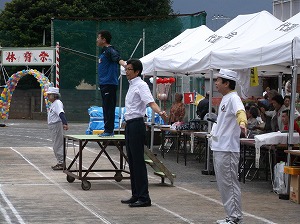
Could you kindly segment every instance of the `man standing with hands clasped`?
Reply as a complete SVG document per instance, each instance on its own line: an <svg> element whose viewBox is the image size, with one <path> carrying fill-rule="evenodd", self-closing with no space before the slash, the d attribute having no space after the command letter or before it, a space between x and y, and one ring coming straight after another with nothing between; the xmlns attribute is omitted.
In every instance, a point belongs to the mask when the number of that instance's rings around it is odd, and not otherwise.
<svg viewBox="0 0 300 224"><path fill-rule="evenodd" d="M131 198L125 200L121 200L121 203L127 204L131 207L146 207L151 206L151 202L148 190L148 179L146 165L144 159L144 148L146 133L146 127L143 118L146 112L146 106L148 105L166 121L167 116L166 112L161 110L155 102L148 85L141 79L141 75L143 68L141 61L137 59L131 59L127 61L126 71L126 75L129 82L129 88L125 100L125 108L126 110L124 115L126 121L125 134L126 150L128 158L132 194Z"/></svg>
<svg viewBox="0 0 300 224"><path fill-rule="evenodd" d="M217 123L213 125L211 133L211 149L213 152L214 167L218 188L221 195L222 202L227 216L225 219L216 221L216 223L223 224L238 224L242 223L243 217L241 205L241 191L238 179L238 173L240 154L240 137L241 131L246 134L246 130L247 120L244 106L240 98L235 90L236 81L239 81L239 74L233 71L226 69L221 69L217 76L215 83L216 88L223 96L218 112Z"/></svg>
<svg viewBox="0 0 300 224"><path fill-rule="evenodd" d="M103 137L109 137L114 135L114 122L115 118L116 96L117 89L119 81L118 79L119 73L119 65L126 66L126 62L122 60L118 51L110 44L112 37L109 31L103 30L98 33L97 42L97 46L102 47L101 53L99 57L98 70L98 75L99 83L102 99L102 104L104 120L104 132L98 136Z"/></svg>
<svg viewBox="0 0 300 224"><path fill-rule="evenodd" d="M59 89L54 87L49 87L48 91L46 92L49 100L51 103L50 107L48 111L47 121L48 123L48 127L50 131L53 144L53 149L57 162L57 164L51 167L54 170L63 170L64 166L64 152L63 145L64 141L63 134L63 130L68 130L68 125L65 114L63 106L63 104L60 99L60 96Z"/></svg>

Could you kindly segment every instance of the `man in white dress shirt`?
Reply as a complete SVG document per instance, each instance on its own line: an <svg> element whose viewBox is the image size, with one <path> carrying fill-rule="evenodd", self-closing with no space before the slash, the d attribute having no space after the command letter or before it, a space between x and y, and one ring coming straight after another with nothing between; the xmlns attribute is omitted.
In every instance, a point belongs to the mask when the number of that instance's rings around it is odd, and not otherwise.
<svg viewBox="0 0 300 224"><path fill-rule="evenodd" d="M151 201L148 189L148 179L146 165L144 159L144 146L146 134L146 127L143 118L146 113L146 106L148 105L165 120L167 116L166 112L161 110L155 102L148 85L141 79L141 75L143 68L141 61L137 59L131 59L127 62L126 71L126 75L129 82L129 88L125 100L125 114L124 114L126 122L125 132L126 150L129 162L131 186L132 196L128 199L120 201L124 204L127 204L131 207L146 207L151 206Z"/></svg>

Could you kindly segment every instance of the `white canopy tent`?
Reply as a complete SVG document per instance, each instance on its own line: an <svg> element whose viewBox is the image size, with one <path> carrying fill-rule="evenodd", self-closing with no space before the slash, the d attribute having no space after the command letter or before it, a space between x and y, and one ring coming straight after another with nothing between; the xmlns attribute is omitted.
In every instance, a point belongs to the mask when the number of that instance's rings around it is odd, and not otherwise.
<svg viewBox="0 0 300 224"><path fill-rule="evenodd" d="M269 13L264 11L258 13L238 16L214 33L205 32L207 33L201 36L195 35L187 35L186 38L175 46L164 51L159 51L153 52L141 58L144 68L144 73L155 71L154 75L156 76L158 72L170 72L174 74L199 74L207 69L206 68L202 69L199 63L200 60L207 55L214 49L227 48L231 46L240 46L250 41L253 35L263 34L273 27L278 25L282 22ZM210 81L212 89L212 72ZM154 83L154 92L155 90L155 81Z"/></svg>
<svg viewBox="0 0 300 224"><path fill-rule="evenodd" d="M291 112L295 110L295 102L297 79L297 67L299 63L300 55L300 12L294 16L268 32L266 35L254 40L246 45L241 47L225 50L216 50L211 52L207 57L211 68L217 68L221 67L233 69L238 69L248 67L253 67L277 65L279 71L289 69L292 76ZM291 113L289 131L289 143L291 144L293 129L294 131L294 113Z"/></svg>
<svg viewBox="0 0 300 224"><path fill-rule="evenodd" d="M294 16L268 32L266 35L256 39L244 46L225 50L216 50L211 52L207 59L210 63L209 67L214 68L221 67L235 69L250 67L263 67L275 65L278 67L278 71L283 71L289 68L292 75L292 84L291 103L290 110L293 111L295 110L297 78L298 73L296 68L299 66L300 52L300 12ZM289 149L292 149L291 144L293 143L294 121L294 113L290 113L289 130L288 139ZM286 190L287 190L286 194L289 194L289 181L288 179ZM287 158L288 165L290 165L290 153Z"/></svg>
<svg viewBox="0 0 300 224"><path fill-rule="evenodd" d="M213 31L208 28L207 26L203 25L200 26L192 29L187 29L183 32L168 42L152 52L148 54L140 59L142 61L143 65L143 74L152 74L155 70L153 61L155 57L173 50L174 49L181 48L186 49L188 48L196 42L198 42L205 39L209 36L213 34Z"/></svg>
<svg viewBox="0 0 300 224"><path fill-rule="evenodd" d="M157 73L157 72L154 67L154 61L153 63L154 58L164 53L171 51L180 47L187 48L196 41L200 41L205 39L212 34L214 32L204 25L202 25L198 27L193 29L188 29L173 39L157 49L145 56L140 59L143 64L143 74L145 75L149 75L154 76L155 79L158 74ZM154 111L152 112L151 133L151 143L150 148L152 149L153 147L154 135ZM173 76L175 74L172 72L163 71L163 76L169 75ZM153 85L153 94L155 97L156 93L156 83L154 80Z"/></svg>
<svg viewBox="0 0 300 224"><path fill-rule="evenodd" d="M210 36L203 40L196 40L188 46L186 46L175 48L156 56L154 59L154 71L167 71L179 73L198 73L202 71L206 71L210 68L209 64L204 64L202 60L205 56L209 55L212 50L234 48L244 45L249 42L255 37L263 35L273 28L280 24L282 22L266 11L261 11L263 12L245 15L240 15L226 24Z"/></svg>
<svg viewBox="0 0 300 224"><path fill-rule="evenodd" d="M263 66L271 70L280 72L287 71L290 67L293 79L292 84L292 90L291 111L295 110L295 101L297 77L297 68L300 57L300 15L298 14L285 22L281 22L266 11L248 15L242 15L235 18L206 39L193 42L192 44L183 48L179 46L154 56L152 70L156 72L161 72L159 71L188 74L198 73L202 71L222 68L235 69L243 69L253 67ZM291 144L292 135L294 127L293 118L291 116L289 131L289 144Z"/></svg>
<svg viewBox="0 0 300 224"><path fill-rule="evenodd" d="M285 67L293 64L293 59L300 59L300 12L288 20L279 24L264 35L254 39L246 45L238 47L223 49L218 49L214 50L207 56L205 60L210 62L209 67L214 68L218 67L236 69L250 67L277 65L277 69L282 69L280 65Z"/></svg>

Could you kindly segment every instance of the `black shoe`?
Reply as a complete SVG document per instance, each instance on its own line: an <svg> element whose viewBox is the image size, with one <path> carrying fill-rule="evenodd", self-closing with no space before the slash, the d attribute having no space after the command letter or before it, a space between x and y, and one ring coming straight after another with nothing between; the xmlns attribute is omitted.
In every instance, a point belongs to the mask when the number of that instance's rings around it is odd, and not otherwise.
<svg viewBox="0 0 300 224"><path fill-rule="evenodd" d="M132 197L129 199L127 199L121 200L121 203L125 204L129 204L134 203L138 201L138 198Z"/></svg>
<svg viewBox="0 0 300 224"><path fill-rule="evenodd" d="M139 200L134 203L130 203L129 206L130 207L147 207L151 206L151 200L150 199L146 201L141 201Z"/></svg>
<svg viewBox="0 0 300 224"><path fill-rule="evenodd" d="M62 164L55 164L57 165L50 167L54 170L63 170L64 169L64 165Z"/></svg>

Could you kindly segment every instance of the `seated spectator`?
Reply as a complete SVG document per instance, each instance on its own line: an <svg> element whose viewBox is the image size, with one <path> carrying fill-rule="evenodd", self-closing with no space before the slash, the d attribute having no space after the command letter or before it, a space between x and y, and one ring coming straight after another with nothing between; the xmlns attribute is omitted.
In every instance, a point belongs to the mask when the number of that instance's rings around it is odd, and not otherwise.
<svg viewBox="0 0 300 224"><path fill-rule="evenodd" d="M282 117L281 115L283 125L283 129L282 131L284 132L289 130L289 126L290 114L290 110L286 110L282 111ZM300 129L296 121L294 121L294 130L298 132L300 135Z"/></svg>
<svg viewBox="0 0 300 224"><path fill-rule="evenodd" d="M270 90L268 93L269 106L267 107L263 104L259 102L261 114L262 119L265 123L264 131L266 132L270 132L273 131L271 125L271 120L273 116L274 112L274 108L272 102L271 102L273 97L276 95L280 95L279 94L276 90Z"/></svg>
<svg viewBox="0 0 300 224"><path fill-rule="evenodd" d="M209 94L210 94L208 90L206 93L206 95L204 99L203 99L198 103L196 112L198 116L201 120L203 120L205 115L210 111L208 111L209 109Z"/></svg>
<svg viewBox="0 0 300 224"><path fill-rule="evenodd" d="M170 124L172 124L176 122L182 122L184 120L185 114L185 106L183 102L182 103L183 95L180 93L176 93L175 96L175 101L172 105L170 110L169 123Z"/></svg>
<svg viewBox="0 0 300 224"><path fill-rule="evenodd" d="M260 115L259 109L255 106L251 106L247 111L246 109L246 113L248 120L247 119L248 123L247 125L248 129L248 138L252 138L257 134L262 134L263 132L264 131L260 130L264 128L264 123L261 118Z"/></svg>
<svg viewBox="0 0 300 224"><path fill-rule="evenodd" d="M257 108L253 106L252 106L248 109L250 110L246 110L247 119L248 122L247 126L249 130L251 130L255 129L256 125L257 127L259 123L257 119L257 118L259 114L259 112Z"/></svg>
<svg viewBox="0 0 300 224"><path fill-rule="evenodd" d="M285 83L285 95L291 95L292 88L291 87L291 79L289 80Z"/></svg>
<svg viewBox="0 0 300 224"><path fill-rule="evenodd" d="M271 123L272 131L274 132L278 131L282 131L283 129L283 125L281 115L282 117L282 111L286 110L286 108L284 104L284 100L282 96L281 95L277 95L272 98L272 105L273 105L275 109L273 113L272 120L271 118Z"/></svg>
<svg viewBox="0 0 300 224"><path fill-rule="evenodd" d="M269 102L268 99L269 95L267 92L265 95L264 93L263 99L259 99L259 102L265 105L265 106L269 106Z"/></svg>
<svg viewBox="0 0 300 224"><path fill-rule="evenodd" d="M291 96L290 95L286 95L284 98L284 104L287 110L288 108L290 111L290 100ZM298 121L300 117L300 115L299 111L295 108L295 118L294 116L295 120L297 119Z"/></svg>

